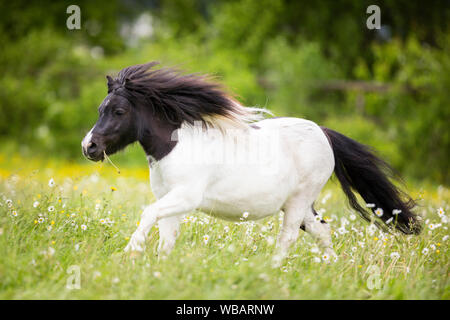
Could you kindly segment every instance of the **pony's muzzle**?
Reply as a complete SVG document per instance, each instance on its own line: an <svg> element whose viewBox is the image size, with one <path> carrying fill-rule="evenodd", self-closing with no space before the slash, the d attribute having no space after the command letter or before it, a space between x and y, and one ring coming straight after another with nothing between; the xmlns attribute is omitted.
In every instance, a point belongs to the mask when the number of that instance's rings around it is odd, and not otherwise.
<svg viewBox="0 0 450 320"><path fill-rule="evenodd" d="M98 161L103 159L103 148L100 147L100 145L95 139L91 132L89 132L87 136L83 139L82 144L82 150L84 155L90 160L94 161Z"/></svg>

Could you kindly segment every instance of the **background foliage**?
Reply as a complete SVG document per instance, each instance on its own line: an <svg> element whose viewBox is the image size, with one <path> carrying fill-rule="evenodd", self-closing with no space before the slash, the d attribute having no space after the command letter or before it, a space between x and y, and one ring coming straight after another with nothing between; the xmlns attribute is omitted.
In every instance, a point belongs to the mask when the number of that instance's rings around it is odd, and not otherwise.
<svg viewBox="0 0 450 320"><path fill-rule="evenodd" d="M381 30L366 29L366 7L374 2L341 0L327 2L264 0L208 1L204 0L146 1L111 0L105 5L90 1L53 1L34 3L26 1L9 1L0 3L0 39L2 46L0 53L0 141L3 151L18 152L25 156L39 152L45 155L81 160L80 140L96 120L96 109L106 94L105 74L113 74L128 65L158 60L164 65L177 65L190 72L205 72L217 75L247 105L264 106L274 111L276 115L304 117L333 128L374 147L400 171L414 177L449 184L448 158L450 153L449 119L450 90L450 9L447 1L412 2L408 1L375 1L381 8ZM66 25L68 4L78 4L81 9L82 30L67 30ZM136 147L119 161L136 162L145 161Z"/></svg>

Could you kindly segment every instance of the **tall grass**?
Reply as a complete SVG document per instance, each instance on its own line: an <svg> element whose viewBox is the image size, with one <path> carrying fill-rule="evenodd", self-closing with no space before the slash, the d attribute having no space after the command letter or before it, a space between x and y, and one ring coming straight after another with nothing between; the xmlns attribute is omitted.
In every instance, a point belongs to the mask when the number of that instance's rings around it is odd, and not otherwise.
<svg viewBox="0 0 450 320"><path fill-rule="evenodd" d="M448 225L445 211L449 210L450 191L442 186L413 186L413 196L420 199L418 211L424 218L427 226L421 236L407 236L384 233L363 221L348 209L337 183L332 181L326 186L315 206L332 227L334 247L338 255L337 261L325 261L312 238L302 231L295 246L281 268L272 268L270 262L280 224L281 214L256 222L242 221L238 223L225 222L195 211L184 217L179 238L172 253L166 257L157 257L158 229L154 226L149 235L145 252L134 259L122 251L135 228L144 206L154 201L148 181L148 168L121 168L120 175L108 164L80 164L39 159L24 159L17 156L0 155L0 299L450 299L448 276ZM79 289L67 289L73 275L71 265L80 270L81 284Z"/></svg>

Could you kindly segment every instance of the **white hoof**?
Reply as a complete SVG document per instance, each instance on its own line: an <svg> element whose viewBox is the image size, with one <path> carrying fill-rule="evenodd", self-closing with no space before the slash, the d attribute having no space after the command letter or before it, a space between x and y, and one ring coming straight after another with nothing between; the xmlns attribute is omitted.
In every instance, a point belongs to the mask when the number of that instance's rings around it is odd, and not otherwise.
<svg viewBox="0 0 450 320"><path fill-rule="evenodd" d="M144 248L140 245L144 243L145 243L145 238L144 236L140 234L134 233L131 238L129 242L125 248L124 249L125 252L140 252L144 251Z"/></svg>
<svg viewBox="0 0 450 320"><path fill-rule="evenodd" d="M283 255L277 254L273 256L272 261L272 268L280 268L282 264L283 258L285 257L281 256Z"/></svg>

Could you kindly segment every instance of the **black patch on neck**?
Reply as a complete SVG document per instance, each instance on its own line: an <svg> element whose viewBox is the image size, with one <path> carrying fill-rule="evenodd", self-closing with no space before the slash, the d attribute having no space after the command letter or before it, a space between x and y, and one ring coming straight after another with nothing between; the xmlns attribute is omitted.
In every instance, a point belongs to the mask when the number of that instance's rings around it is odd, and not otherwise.
<svg viewBox="0 0 450 320"><path fill-rule="evenodd" d="M151 115L151 112L142 112L143 118L141 121L143 127L141 130L139 141L145 152L152 160L159 161L171 152L178 142L177 139L176 130L180 127L169 123L166 123Z"/></svg>

